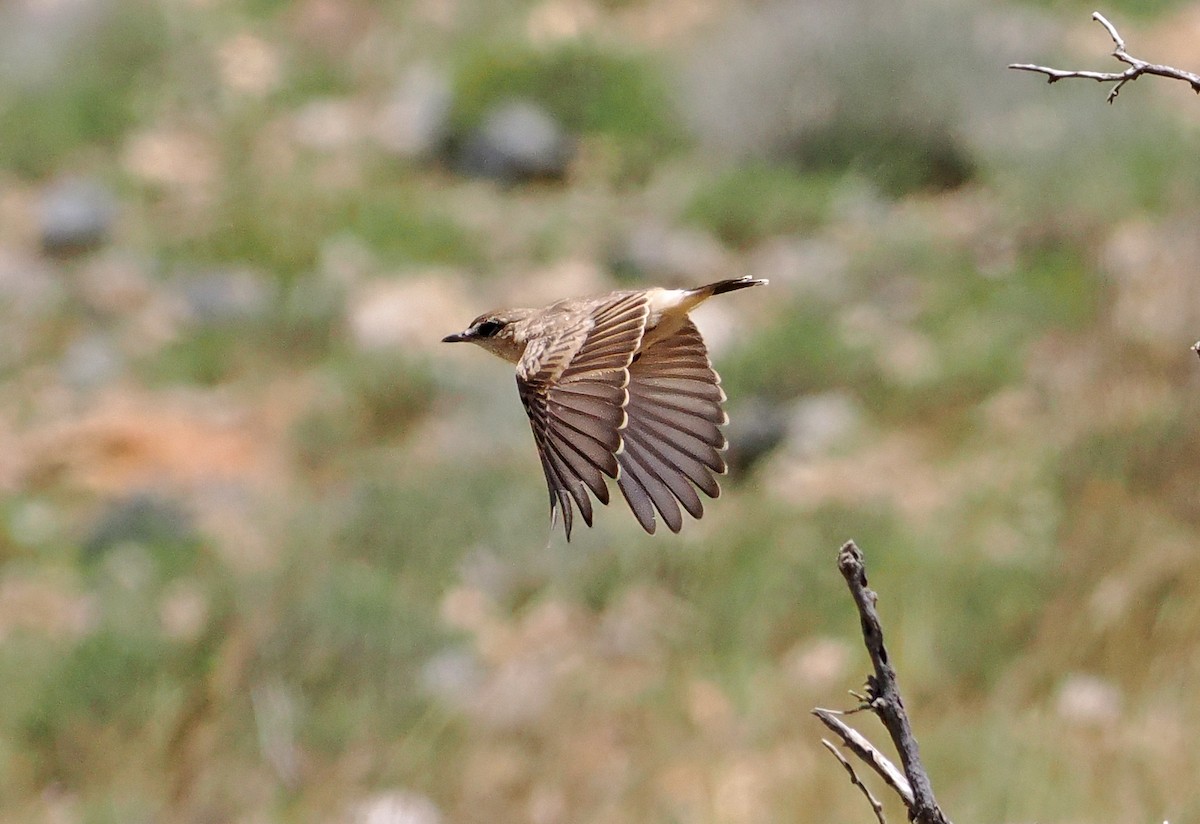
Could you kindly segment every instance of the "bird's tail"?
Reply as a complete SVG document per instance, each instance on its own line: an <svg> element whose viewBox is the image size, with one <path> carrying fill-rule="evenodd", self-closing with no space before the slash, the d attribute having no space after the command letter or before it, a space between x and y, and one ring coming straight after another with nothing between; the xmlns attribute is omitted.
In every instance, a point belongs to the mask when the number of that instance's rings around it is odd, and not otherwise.
<svg viewBox="0 0 1200 824"><path fill-rule="evenodd" d="M724 280L702 286L692 290L705 298L749 287L768 284L768 280L752 278L747 275L741 278Z"/></svg>

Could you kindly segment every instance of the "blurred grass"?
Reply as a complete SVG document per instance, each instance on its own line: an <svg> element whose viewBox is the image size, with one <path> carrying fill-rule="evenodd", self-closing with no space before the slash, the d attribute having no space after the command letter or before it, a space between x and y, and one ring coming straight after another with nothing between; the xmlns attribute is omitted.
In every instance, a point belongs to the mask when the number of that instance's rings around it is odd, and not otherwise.
<svg viewBox="0 0 1200 824"><path fill-rule="evenodd" d="M160 253L168 260L199 262L249 261L286 282L312 271L318 261L323 244L337 235L349 235L365 242L384 264L448 263L472 266L485 259L481 242L452 218L433 207L439 195L403 171L388 167L378 160L371 167L375 185L368 191L325 187L303 168L281 180L264 180L260 172L251 166L233 174L217 208L221 220L192 234L172 236Z"/></svg>
<svg viewBox="0 0 1200 824"><path fill-rule="evenodd" d="M745 248L768 237L811 231L821 224L827 215L832 188L840 177L798 173L788 166L752 161L705 180L684 209L682 219L708 230L730 247Z"/></svg>
<svg viewBox="0 0 1200 824"><path fill-rule="evenodd" d="M456 75L454 124L461 129L478 123L488 108L504 98L525 97L543 104L571 131L607 133L622 139L651 141L665 148L678 144L680 136L666 88L645 59L623 56L583 44L557 47L549 50L534 50L513 43L502 49L482 49L468 56Z"/></svg>
<svg viewBox="0 0 1200 824"><path fill-rule="evenodd" d="M797 138L787 154L788 158L802 169L812 174L853 173L871 181L883 192L894 197L923 190L947 190L957 188L971 181L977 173L977 162L946 124L930 123L906 124L897 128L895 122L880 118L878 113L867 111L843 114L824 126L809 130Z"/></svg>
<svg viewBox="0 0 1200 824"><path fill-rule="evenodd" d="M153 391L191 385L264 406L260 386L293 380L319 388L283 430L278 488L239 513L266 548L258 561L227 533L136 522L106 532L95 509L114 503L53 466L39 474L37 443L14 450L0 520L0 810L15 821L340 820L361 799L395 787L429 795L449 820L742 821L861 816L861 801L814 746L805 711L856 685L866 665L833 554L851 536L863 546L938 792L963 819L1183 820L1200 805L1191 786L1196 759L1166 727L1191 737L1200 721L1175 700L1198 671L1191 550L1200 520L1192 380L1168 357L1119 340L1109 317L1116 286L1100 264L1114 214L1151 217L1190 209L1200 188L1191 133L1127 89L1113 110L1088 86L1096 116L1062 103L1059 137L1005 153L945 139L960 112L931 95L920 110L939 126L915 136L868 100L786 151L703 161L681 124L669 60L627 34L548 46L525 43L525 3L470 7L482 15L448 28L411 3L378 16L372 3L328 7L329 44L300 43L295 5L261 0L170 17L151 3L115 2L47 83L0 78L0 161L8 180L37 181L80 168L117 183L126 209L110 245L147 255L149 289L172 287L175 274L238 263L270 282L268 306L253 318L186 322L165 345L136 350L124 380ZM834 299L777 280L770 304L718 360L729 396L783 404L830 390L851 394L867 411L865 444L898 432L929 445L911 472L945 499L925 514L872 498L806 506L787 501L765 476L729 485L707 519L680 537L643 538L616 499L570 547L544 545L547 502L530 443L509 444L484 388L460 390L496 449L432 456L424 439L444 411L450 365L415 351L363 352L346 337L348 281L332 283L320 267L330 238L352 236L373 256L366 277L440 263L517 295L530 271L592 256L604 243L575 224L615 225L633 209L700 228L723 244L734 267L778 236L816 236L840 246L851 260ZM604 151L588 154L579 189L497 191L363 144L335 157L299 146L277 167L258 154L297 107L327 96L374 102L410 56L340 34L361 24L383 42L453 41L454 130L467 130L504 97L530 97ZM126 181L120 153L131 133L182 119L214 138L219 169L200 219L180 221L167 202L176 195ZM58 350L80 329L120 327L125 312L96 312L73 290L71 301L32 323L29 349L4 374L17 421L89 412L95 397L59 387ZM1163 387L1161 405L1115 423L1057 419L1040 343L1112 340L1089 388L1100 404L1133 377ZM282 84L260 101L221 102L209 38L247 26L284 54ZM890 224L915 189L919 220L961 219L923 206L970 180L1013 251L1009 258L975 236ZM1119 714L1096 729L1070 721L1054 703L1066 670L1094 674L1122 690ZM1038 396L1029 421L999 435L984 424L986 402L1011 390ZM823 682L792 673L794 654L819 639L846 653ZM885 194L856 213L838 201L848 181L867 177ZM167 616L183 590L203 607L191 635L172 630ZM770 810L758 818L729 801L731 785ZM884 55L873 55L838 88L854 90ZM895 349L912 345L930 367L906 370ZM300 780L284 774L272 745L296 755ZM78 291L79 259L49 275ZM947 61L932 87L953 87L960 62ZM638 13L644 4L613 0L599 13ZM671 165L688 166L686 191L671 190ZM214 492L162 485L168 500ZM261 709L264 693L281 702L280 721ZM990 453L1001 439L1015 477ZM0 227L24 256L20 231ZM961 474L976 460L996 470ZM799 468L822 472L821 454ZM507 220L516 207L538 219Z"/></svg>
<svg viewBox="0 0 1200 824"><path fill-rule="evenodd" d="M868 258L856 264L858 275L850 290L866 304L886 314L886 290L899 279L911 278L921 297L920 307L910 324L895 328L915 330L928 344L932 365L914 378L892 375L884 365L890 347L904 344L885 333L878 341L847 332L846 320L818 301L805 296L778 313L776 320L724 358L720 366L725 383L736 397L757 395L781 401L849 386L859 393L873 412L889 422L951 421L957 413L966 412L993 393L1019 379L1024 366L1024 348L1048 331L1079 331L1095 321L1103 305L1103 286L1078 246L1058 238L1052 244L1028 246L1011 273L984 275L970 262L918 242L905 252L889 248L886 262Z"/></svg>
<svg viewBox="0 0 1200 824"><path fill-rule="evenodd" d="M100 12L98 23L84 35L66 35L79 43L68 43L42 57L61 64L50 78L12 76L7 83L0 79L0 160L9 171L31 178L40 178L61 171L60 164L69 161L77 150L97 145L112 150L118 147L128 130L143 118L163 72L168 52L167 28L163 17L153 4L118 3Z"/></svg>

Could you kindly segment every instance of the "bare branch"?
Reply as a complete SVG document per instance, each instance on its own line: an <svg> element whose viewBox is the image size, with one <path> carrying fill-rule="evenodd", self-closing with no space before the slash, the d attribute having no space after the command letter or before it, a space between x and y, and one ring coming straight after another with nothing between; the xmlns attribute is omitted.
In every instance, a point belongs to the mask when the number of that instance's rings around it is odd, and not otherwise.
<svg viewBox="0 0 1200 824"><path fill-rule="evenodd" d="M1091 17L1106 29L1115 44L1112 56L1130 67L1122 72L1101 72L1077 70L1063 70L1032 64L1010 64L1007 68L1045 74L1049 84L1065 78L1082 78L1115 83L1107 97L1107 103L1113 103L1124 85L1144 74L1156 75L1187 82L1196 93L1200 94L1200 75L1164 65L1150 63L1128 54L1125 43L1113 24L1097 11Z"/></svg>
<svg viewBox="0 0 1200 824"><path fill-rule="evenodd" d="M867 679L867 695L870 707L884 724L900 756L905 775L912 789L912 802L909 808L911 820L919 824L950 824L948 820L936 802L929 779L921 761L917 742L912 732L888 653L884 645L882 628L875 608L877 596L867 585L863 554L852 540L840 549L837 566L846 581L859 612L864 641L873 665L874 674Z"/></svg>
<svg viewBox="0 0 1200 824"><path fill-rule="evenodd" d="M822 739L822 743L842 765L849 775L851 783L862 791L872 808L879 824L887 824L882 805L874 796L866 785L862 783L850 762L843 756L834 744L827 739Z"/></svg>
<svg viewBox="0 0 1200 824"><path fill-rule="evenodd" d="M901 771L868 740L856 730L841 721L837 711L820 708L816 708L811 713L840 737L846 747L880 776L899 796L907 808L911 810L914 802L911 786Z"/></svg>

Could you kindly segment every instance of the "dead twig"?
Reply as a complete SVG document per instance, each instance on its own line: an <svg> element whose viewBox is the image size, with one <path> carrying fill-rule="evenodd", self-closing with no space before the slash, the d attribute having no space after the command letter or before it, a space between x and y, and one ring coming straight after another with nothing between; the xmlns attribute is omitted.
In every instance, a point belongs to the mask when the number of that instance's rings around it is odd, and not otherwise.
<svg viewBox="0 0 1200 824"><path fill-rule="evenodd" d="M911 787L904 774L863 735L845 723L838 716L842 713L822 708L816 708L811 712L842 739L843 745L879 775L900 797L908 809L913 807L913 796Z"/></svg>
<svg viewBox="0 0 1200 824"><path fill-rule="evenodd" d="M1113 103L1124 85L1144 74L1156 75L1187 82L1196 93L1200 94L1200 75L1169 66L1151 63L1132 56L1127 52L1125 43L1113 24L1099 12L1094 12L1092 18L1106 28L1114 43L1113 57L1130 67L1122 72L1104 72L1063 70L1032 64L1010 64L1007 68L1047 75L1047 82L1052 83L1068 78L1082 78L1115 83L1107 97L1107 103Z"/></svg>
<svg viewBox="0 0 1200 824"><path fill-rule="evenodd" d="M871 710L881 719L899 754L904 775L900 777L894 765L861 735L843 723L831 711L818 709L813 712L826 726L838 733L849 749L882 777L897 793L908 809L910 820L918 824L950 824L934 797L929 779L921 761L917 742L913 734L884 642L882 629L876 609L877 595L868 588L863 554L851 540L843 546L838 555L838 565L858 609L863 638L875 672L867 678L866 696L862 696L862 706Z"/></svg>
<svg viewBox="0 0 1200 824"><path fill-rule="evenodd" d="M827 739L822 739L822 743L842 765L848 773L851 783L860 789L873 809L879 824L887 824L882 805L866 785L862 783L850 762L844 757L834 744Z"/></svg>

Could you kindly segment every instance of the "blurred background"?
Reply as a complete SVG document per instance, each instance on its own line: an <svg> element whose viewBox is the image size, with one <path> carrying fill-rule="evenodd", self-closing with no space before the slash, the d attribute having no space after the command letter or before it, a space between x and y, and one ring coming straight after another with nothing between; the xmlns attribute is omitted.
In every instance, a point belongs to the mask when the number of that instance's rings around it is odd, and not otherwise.
<svg viewBox="0 0 1200 824"><path fill-rule="evenodd" d="M834 555L850 537L862 546L938 799L959 822L1176 822L1200 819L1200 707L1190 694L1200 675L1199 363L1187 347L1200 335L1200 102L1183 83L1143 78L1105 106L1106 87L1006 71L1009 61L1112 71L1111 41L1080 3L829 0L9 0L0 5L0 802L4 821L76 823L322 821L366 824L869 821L871 811L821 745L811 706L849 706L869 667ZM634 285L692 285L748 273L772 285L709 303L697 314L730 397L731 470L722 497L679 535L644 536L619 498L569 545L548 536L546 491L510 367L473 348L438 343L485 310ZM1104 8L1138 57L1200 71L1200 3L1115 0Z"/></svg>

